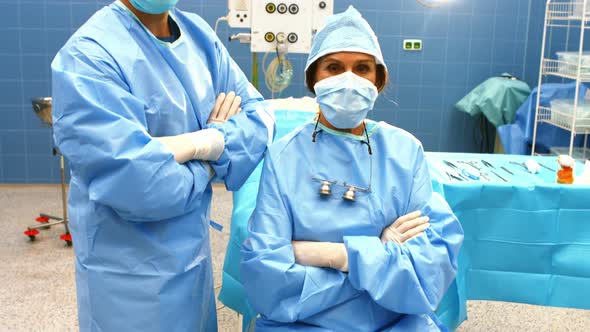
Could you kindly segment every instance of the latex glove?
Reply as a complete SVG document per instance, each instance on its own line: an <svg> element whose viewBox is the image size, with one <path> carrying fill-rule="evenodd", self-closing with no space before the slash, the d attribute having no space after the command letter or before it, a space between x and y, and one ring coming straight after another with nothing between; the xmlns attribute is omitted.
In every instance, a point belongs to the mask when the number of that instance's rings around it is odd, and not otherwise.
<svg viewBox="0 0 590 332"><path fill-rule="evenodd" d="M400 217L392 224L383 230L381 237L382 242L385 243L389 241L392 241L400 245L419 235L430 226L429 222L429 217L425 216L421 216L421 211L415 211Z"/></svg>
<svg viewBox="0 0 590 332"><path fill-rule="evenodd" d="M175 136L158 137L154 138L158 140L167 148L171 151L175 159L179 163L184 163L190 160L215 161L219 159L225 147L224 135L218 130L214 128L207 128L209 129L200 130L195 132L183 134Z"/></svg>
<svg viewBox="0 0 590 332"><path fill-rule="evenodd" d="M187 133L182 135L175 136L157 137L154 138L160 141L174 156L175 161L181 164L193 159L195 152L195 147L193 143Z"/></svg>
<svg viewBox="0 0 590 332"><path fill-rule="evenodd" d="M190 133L189 135L195 147L195 151L192 159L207 161L215 161L219 159L225 147L225 140L223 134L218 130L214 128L209 128Z"/></svg>
<svg viewBox="0 0 590 332"><path fill-rule="evenodd" d="M304 241L292 241L293 250L296 262L301 265L332 268L344 272L348 272L348 258L347 251L343 243L322 242Z"/></svg>
<svg viewBox="0 0 590 332"><path fill-rule="evenodd" d="M242 100L240 96L236 96L234 92L232 91L227 94L223 93L220 93L216 100L214 107L207 122L208 124L215 123L221 124L225 122L234 115L235 115L241 112L240 104Z"/></svg>

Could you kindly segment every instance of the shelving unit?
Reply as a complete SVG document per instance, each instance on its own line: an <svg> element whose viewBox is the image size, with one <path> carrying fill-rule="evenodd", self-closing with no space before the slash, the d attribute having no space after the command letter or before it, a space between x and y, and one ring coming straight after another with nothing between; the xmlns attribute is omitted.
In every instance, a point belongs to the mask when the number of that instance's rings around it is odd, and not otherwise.
<svg viewBox="0 0 590 332"><path fill-rule="evenodd" d="M532 145L532 155L536 153L535 149L538 125L544 122L563 129L570 132L569 156L573 156L574 151L574 139L576 135L584 135L584 148L588 142L588 134L590 134L590 99L582 104L578 103L586 97L580 98L580 85L584 82L590 82L590 53L584 52L584 37L587 29L590 29L590 0L547 0L543 34L541 58L535 120ZM561 107L561 108L541 106L540 100L543 81L549 76L559 77L563 79L576 81L575 95L571 107ZM549 28L567 29L568 43L570 29L579 29L579 46L575 59L565 59L565 55L556 60L546 56L546 48L548 41L548 32ZM582 149L575 149L585 159L590 158L590 150L586 148ZM589 61L584 61L584 54ZM566 53L569 57L572 53Z"/></svg>

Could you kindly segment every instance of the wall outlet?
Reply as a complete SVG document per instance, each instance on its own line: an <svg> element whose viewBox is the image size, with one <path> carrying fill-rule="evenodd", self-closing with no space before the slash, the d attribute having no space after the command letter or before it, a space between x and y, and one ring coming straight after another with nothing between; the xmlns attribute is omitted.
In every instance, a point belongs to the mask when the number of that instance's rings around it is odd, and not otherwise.
<svg viewBox="0 0 590 332"><path fill-rule="evenodd" d="M402 46L404 51L421 51L423 46L422 44L422 40L414 39L405 39L404 41L403 39L403 44Z"/></svg>
<svg viewBox="0 0 590 332"><path fill-rule="evenodd" d="M233 28L248 28L251 26L250 15L251 17L250 4L250 0L228 0L228 7L229 11L228 16L228 25Z"/></svg>

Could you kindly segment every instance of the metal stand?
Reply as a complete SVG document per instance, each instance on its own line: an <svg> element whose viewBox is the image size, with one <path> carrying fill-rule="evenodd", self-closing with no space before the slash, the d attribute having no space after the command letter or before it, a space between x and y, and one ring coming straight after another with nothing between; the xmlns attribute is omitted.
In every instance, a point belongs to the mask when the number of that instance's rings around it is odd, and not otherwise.
<svg viewBox="0 0 590 332"><path fill-rule="evenodd" d="M27 227L27 230L23 232L32 241L34 241L40 230L48 229L52 226L60 224L64 224L65 232L60 237L68 246L72 246L72 238L69 230L67 210L67 197L65 175L65 165L64 158L57 148L53 148L53 155L59 155L60 159L62 208L62 218L43 213L40 213L38 218L35 218L39 225ZM38 98L33 100L33 108L35 112L44 123L52 127L51 116L51 97L47 97L45 98Z"/></svg>
<svg viewBox="0 0 590 332"><path fill-rule="evenodd" d="M535 156L539 122L543 122L570 131L570 143L567 149L569 156L576 158L575 149L581 149L581 159L585 160L590 153L587 147L588 139L590 132L590 120L587 114L587 98L581 96L580 86L584 82L590 82L590 66L587 62L588 56L584 47L585 35L590 28L590 0L547 0L544 24L540 69L538 79L538 89L536 101L536 109L531 154ZM550 106L540 104L543 84L547 76L559 77L563 81L570 80L576 82L574 99L570 101L563 100L557 105L558 100L553 101ZM577 47L577 52L557 52L558 59L552 59L551 55L547 54L551 41L552 32L554 28L564 30L567 37L564 51L569 51L570 34L579 30L579 35L573 35L572 40ZM580 148L575 147L575 135L584 135L584 146Z"/></svg>

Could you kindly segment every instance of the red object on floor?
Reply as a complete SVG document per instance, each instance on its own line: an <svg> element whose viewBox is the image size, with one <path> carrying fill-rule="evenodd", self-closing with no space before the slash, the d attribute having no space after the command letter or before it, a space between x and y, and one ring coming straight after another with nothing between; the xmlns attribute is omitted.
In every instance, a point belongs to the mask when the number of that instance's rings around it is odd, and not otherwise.
<svg viewBox="0 0 590 332"><path fill-rule="evenodd" d="M28 230L24 231L24 234L28 236L35 236L39 234L39 231L35 229L31 229L33 230Z"/></svg>
<svg viewBox="0 0 590 332"><path fill-rule="evenodd" d="M47 217L39 217L35 219L37 220L36 221L40 223L45 223L49 222L49 218Z"/></svg>
<svg viewBox="0 0 590 332"><path fill-rule="evenodd" d="M72 241L72 237L70 233L66 233L66 234L61 235L60 238L65 241Z"/></svg>

